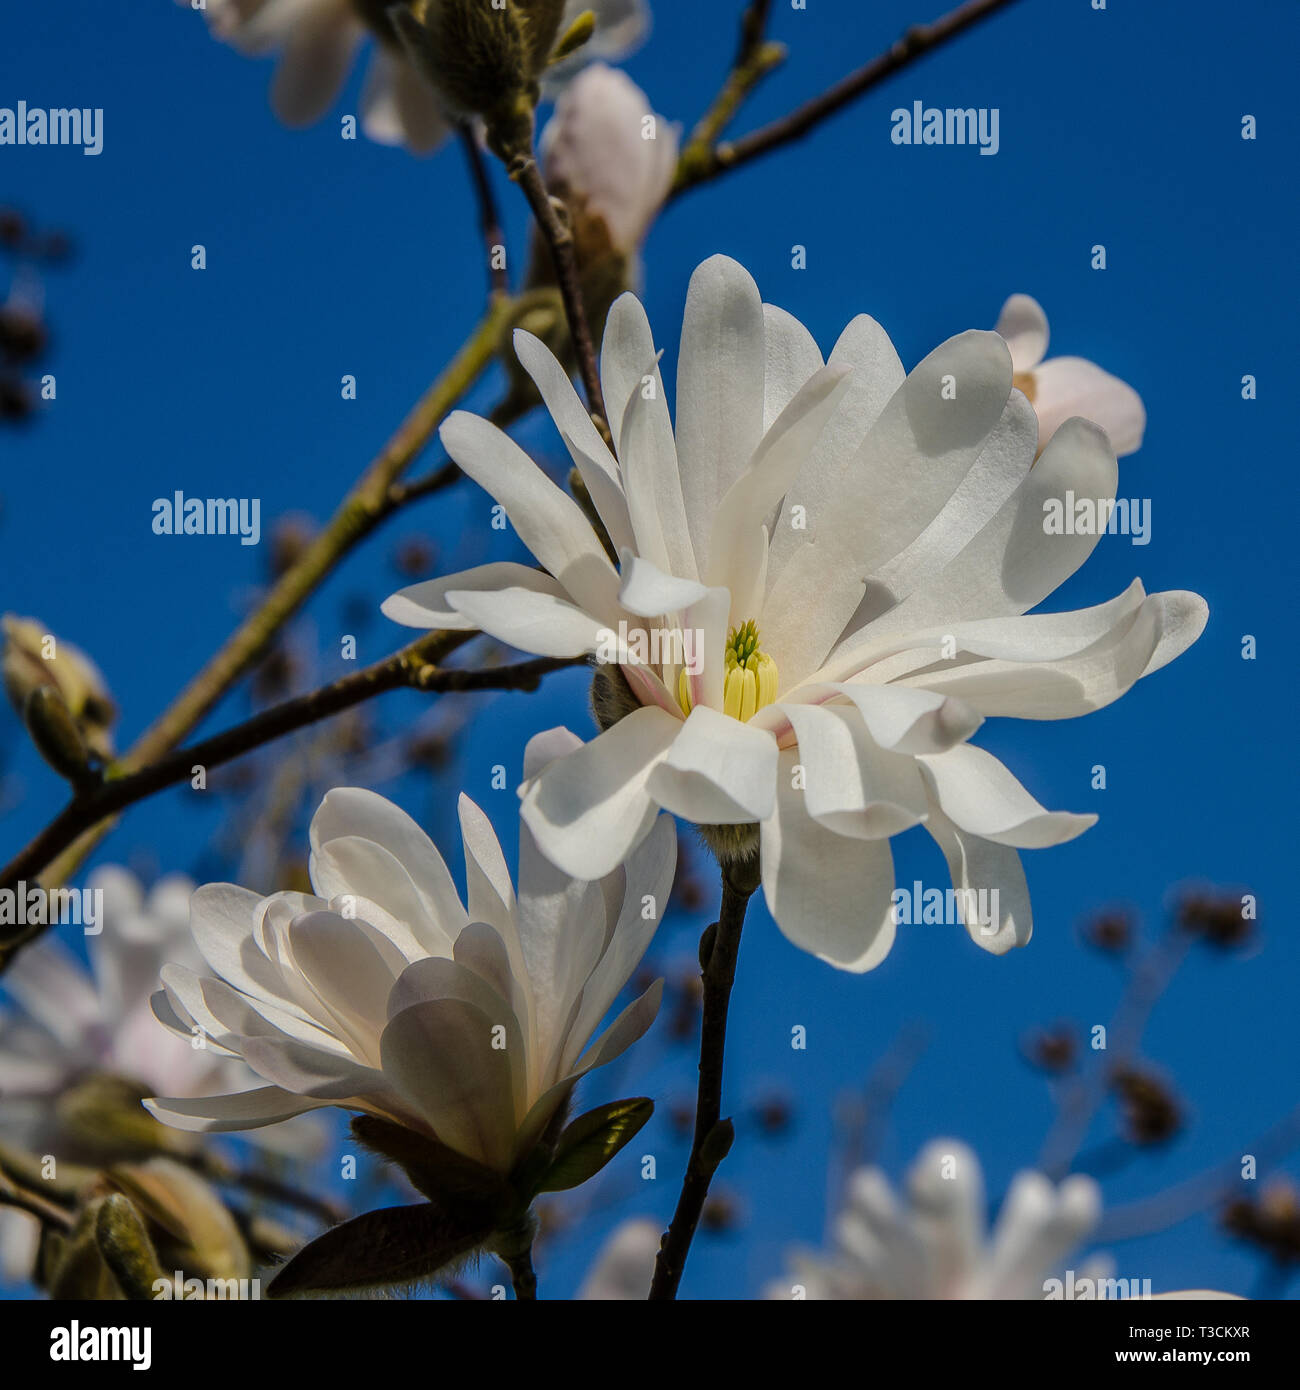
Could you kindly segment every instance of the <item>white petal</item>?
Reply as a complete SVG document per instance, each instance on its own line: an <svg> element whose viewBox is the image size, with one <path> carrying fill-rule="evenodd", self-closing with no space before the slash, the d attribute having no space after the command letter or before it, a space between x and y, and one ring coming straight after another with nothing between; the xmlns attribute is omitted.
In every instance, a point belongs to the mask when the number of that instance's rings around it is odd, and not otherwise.
<svg viewBox="0 0 1300 1390"><path fill-rule="evenodd" d="M882 750L873 742L856 710L820 705L789 705L783 707L797 735L799 763L803 766L807 814L836 834L862 839L888 838L918 824L927 814L926 796L915 759Z"/></svg>
<svg viewBox="0 0 1300 1390"><path fill-rule="evenodd" d="M501 504L520 539L545 568L563 585L574 602L597 618L616 621L617 578L601 544L577 503L547 478L522 449L488 421L463 411L456 411L441 425L440 438L455 462Z"/></svg>
<svg viewBox="0 0 1300 1390"><path fill-rule="evenodd" d="M1043 360L1049 340L1049 330L1046 315L1036 300L1025 294L1014 294L1007 299L1002 308L995 330L1008 344L1015 373L1028 372Z"/></svg>
<svg viewBox="0 0 1300 1390"><path fill-rule="evenodd" d="M392 620L410 627L455 630L474 630L473 622L448 603L446 596L449 591L463 592L479 590L487 592L526 591L562 598L568 597L564 586L543 571L513 562L493 562L451 575L410 586L390 596L381 606L381 611Z"/></svg>
<svg viewBox="0 0 1300 1390"><path fill-rule="evenodd" d="M448 604L455 607L472 626L519 650L545 657L575 657L597 651L610 628L565 598L523 589L508 589L497 592L449 590L447 596Z"/></svg>
<svg viewBox="0 0 1300 1390"><path fill-rule="evenodd" d="M332 788L323 799L310 825L310 842L314 851L336 839L353 836L373 841L402 865L426 904L429 915L447 939L452 939L468 919L445 863L433 843L411 817L387 799L363 788Z"/></svg>
<svg viewBox="0 0 1300 1390"><path fill-rule="evenodd" d="M682 487L695 553L702 565L708 564L709 527L720 499L745 468L759 442L764 424L764 310L759 292L750 274L734 260L718 255L706 260L693 272L687 294L678 361L676 403L678 451L681 462Z"/></svg>
<svg viewBox="0 0 1300 1390"><path fill-rule="evenodd" d="M513 338L516 356L536 385L616 549L634 545L631 524L617 464L580 399L567 372L540 340L520 328Z"/></svg>
<svg viewBox="0 0 1300 1390"><path fill-rule="evenodd" d="M663 758L648 776L647 791L661 806L696 824L736 824L762 820L773 812L778 751L773 735L705 706L694 707Z"/></svg>
<svg viewBox="0 0 1300 1390"><path fill-rule="evenodd" d="M1067 419L1077 416L1094 422L1105 431L1117 456L1122 457L1134 452L1141 446L1146 424L1146 414L1141 398L1133 388L1089 361L1075 357L1061 357L1042 363L1033 373L1035 393L1033 402L1040 420L1040 445L1049 440Z"/></svg>
<svg viewBox="0 0 1300 1390"><path fill-rule="evenodd" d="M515 1134L510 1053L492 1046L492 1020L482 1010L461 1000L443 999L417 1004L396 1015L382 1034L383 1071L429 1124L440 1141L468 1157L500 1171L509 1169Z"/></svg>
<svg viewBox="0 0 1300 1390"><path fill-rule="evenodd" d="M782 752L775 813L761 824L761 861L764 896L781 932L796 945L840 968L860 973L876 967L888 953L896 933L892 911L893 865L887 840L860 840L834 834L809 816L804 792L793 786L797 750Z"/></svg>
<svg viewBox="0 0 1300 1390"><path fill-rule="evenodd" d="M368 138L384 145L404 145L417 154L428 153L442 143L449 131L449 124L440 110L432 86L404 56L394 53L381 43L375 46L367 72L361 100L361 125Z"/></svg>
<svg viewBox="0 0 1300 1390"><path fill-rule="evenodd" d="M644 787L651 770L663 757L683 723L660 709L645 707L631 713L583 748L548 765L522 789L521 815L544 853L566 872L586 880L597 879L612 871L650 830L658 809Z"/></svg>
<svg viewBox="0 0 1300 1390"><path fill-rule="evenodd" d="M738 626L761 611L767 556L768 537L765 523L790 486L798 470L842 400L848 384L849 368L831 366L823 368L803 385L782 414L763 437L750 462L722 496L712 522L706 576L710 585L730 587L732 595L731 623Z"/></svg>
<svg viewBox="0 0 1300 1390"><path fill-rule="evenodd" d="M1063 843L1083 833L1099 819L1093 814L1050 813L1038 803L996 757L973 745L960 744L939 755L922 756L919 760L941 809L959 828L980 837L1020 848L1040 848Z"/></svg>
<svg viewBox="0 0 1300 1390"><path fill-rule="evenodd" d="M1016 849L962 831L936 805L932 804L925 826L944 854L957 897L958 914L974 943L998 956L1014 947L1026 945L1032 936L1032 912L1025 875Z"/></svg>
<svg viewBox="0 0 1300 1390"><path fill-rule="evenodd" d="M348 0L322 0L305 11L289 31L271 89L272 105L278 117L290 126L309 125L324 115L339 93L346 79L354 53L364 31L354 16Z"/></svg>
<svg viewBox="0 0 1300 1390"><path fill-rule="evenodd" d="M798 319L779 307L765 303L763 307L764 327L765 388L763 430L768 431L803 385L824 366L822 355L811 333Z"/></svg>
<svg viewBox="0 0 1300 1390"><path fill-rule="evenodd" d="M827 464L818 479L819 495L806 498L793 489L787 501L807 504L808 531L784 568L771 579L763 614L772 627L764 634L770 653L782 671L797 679L817 669L843 633L866 592L865 576L902 551L931 522L979 456L1005 408L1011 389L1011 366L1005 343L994 334L969 332L942 345L916 367L890 401L858 451Z"/></svg>
<svg viewBox="0 0 1300 1390"><path fill-rule="evenodd" d="M160 1121L174 1128L195 1132L226 1132L262 1127L329 1105L329 1101L311 1099L290 1093L276 1086L265 1086L240 1093L198 1098L153 1098L143 1101L144 1107Z"/></svg>

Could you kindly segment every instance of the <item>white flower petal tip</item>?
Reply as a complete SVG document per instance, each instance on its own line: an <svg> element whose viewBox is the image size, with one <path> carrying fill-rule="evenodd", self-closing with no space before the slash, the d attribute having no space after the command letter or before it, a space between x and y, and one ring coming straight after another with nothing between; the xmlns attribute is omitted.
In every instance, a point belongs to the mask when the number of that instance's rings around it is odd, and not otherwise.
<svg viewBox="0 0 1300 1390"><path fill-rule="evenodd" d="M148 1109L168 1125L201 1132L249 1129L330 1104L366 1113L435 1139L502 1174L526 1157L581 1074L616 1057L646 1032L659 1008L662 981L631 1003L599 1037L596 1031L640 963L666 905L675 867L676 841L670 818L660 817L611 877L569 878L539 854L526 828L521 828L517 894L489 821L467 796L458 805L466 856L467 908L435 846L407 814L378 794L354 787L328 792L312 821L310 871L318 896L284 893L265 898L230 885L209 885L193 895L194 929L212 974L167 968L156 1015L187 1042L196 1027L245 1061L269 1084L246 1092L193 1099L153 1098ZM529 778L566 762L581 746L576 736L558 727L530 739L524 761Z"/></svg>

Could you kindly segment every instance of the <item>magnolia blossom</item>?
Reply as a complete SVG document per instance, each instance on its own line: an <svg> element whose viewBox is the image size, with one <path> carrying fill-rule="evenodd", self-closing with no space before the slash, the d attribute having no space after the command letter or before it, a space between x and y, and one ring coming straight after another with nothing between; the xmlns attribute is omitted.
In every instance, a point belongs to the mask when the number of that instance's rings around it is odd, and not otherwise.
<svg viewBox="0 0 1300 1390"><path fill-rule="evenodd" d="M1024 1170L1011 1182L991 1234L986 1229L986 1202L980 1164L969 1148L957 1141L933 1141L921 1152L909 1174L906 1193L897 1194L879 1168L860 1169L851 1179L847 1205L835 1222L833 1254L797 1253L791 1260L790 1279L769 1284L767 1297L820 1299L1009 1300L1078 1297L1141 1296L1130 1280L1115 1281L1098 1292L1097 1281L1113 1278L1109 1259L1091 1258L1059 1280L1063 1264L1097 1226L1101 1212L1101 1192L1092 1178L1076 1174L1056 1185L1040 1173ZM1164 1298L1230 1298L1234 1295L1200 1290L1158 1295Z"/></svg>
<svg viewBox="0 0 1300 1390"><path fill-rule="evenodd" d="M430 84L408 60L387 14L393 0L208 0L207 11L213 32L248 55L276 52L280 55L271 90L272 105L278 117L290 126L307 126L322 118L340 94L362 41L368 33L376 39L361 97L361 126L370 138L385 145L405 145L420 154L432 150L444 140L450 124ZM596 14L596 32L577 54L554 70L558 77L593 57L618 57L635 46L644 33L649 19L642 0L566 0L559 30L562 35L586 9Z"/></svg>
<svg viewBox="0 0 1300 1390"><path fill-rule="evenodd" d="M634 1218L621 1223L603 1244L576 1297L584 1301L623 1301L644 1300L648 1298L663 1232L662 1224L645 1218Z"/></svg>
<svg viewBox="0 0 1300 1390"><path fill-rule="evenodd" d="M417 628L476 629L540 656L597 653L603 734L524 783L522 815L544 852L569 874L601 876L641 841L661 807L707 828L722 855L761 855L762 888L773 916L790 940L842 968L866 971L886 956L896 931L889 836L923 823L946 855L962 917L976 942L997 954L1029 940L1032 919L1018 849L1054 845L1082 833L1097 817L1046 811L996 758L968 741L986 716L1063 719L1103 707L1183 651L1203 630L1207 606L1190 592L1146 595L1138 580L1112 600L1080 611L1024 616L1084 563L1097 541L1096 528L1048 534L1044 505L1115 496L1117 461L1101 429L1083 420L1067 421L1035 464L1036 422L1000 336L974 330L948 340L906 375L883 329L864 315L848 324L826 364L809 332L786 312L763 304L747 271L716 256L691 277L678 363L675 434L649 324L640 302L626 294L609 311L600 373L616 454L606 448L563 369L535 338L517 331L514 348L549 409L621 563L617 570L583 510L491 423L458 411L440 432L450 456L497 500L543 569L497 562L401 591L383 605L389 617ZM972 910L981 890L998 889L996 914Z"/></svg>
<svg viewBox="0 0 1300 1390"><path fill-rule="evenodd" d="M621 71L594 63L577 76L557 100L554 114L542 133L540 148L547 186L566 199L580 227L598 219L611 249L626 255L636 254L672 183L678 156L677 130L652 111L646 94Z"/></svg>
<svg viewBox="0 0 1300 1390"><path fill-rule="evenodd" d="M3 977L3 984L21 1009L0 1015L0 1090L12 1121L17 1103L44 1102L90 1072L107 1072L134 1080L152 1090L195 1093L248 1075L226 1055L191 1045L191 1037L175 1038L160 1028L150 1006L159 972L167 962L199 962L188 931L189 899L195 885L181 874L164 877L147 893L128 870L108 865L88 877L86 891L103 893L102 931L87 939L93 976L63 947L47 940L26 947Z"/></svg>
<svg viewBox="0 0 1300 1390"><path fill-rule="evenodd" d="M123 1077L147 1089L188 1095L248 1081L248 1070L227 1056L166 1034L154 1018L150 1004L160 968L168 961L199 961L188 933L189 900L194 884L179 874L163 878L147 894L130 872L110 865L91 874L85 888L103 893L102 932L87 939L93 977L63 948L45 940L25 948L2 979L18 1008L0 1011L0 1089L6 1138L38 1152L63 1153L62 1135L51 1113L54 1100L97 1072ZM13 1279L25 1277L32 1266L39 1230L37 1222L16 1211L0 1211L0 1268ZM295 1137L276 1131L277 1148L293 1144ZM300 1132L295 1138L300 1146L308 1137Z"/></svg>
<svg viewBox="0 0 1300 1390"><path fill-rule="evenodd" d="M185 1035L197 1024L217 1047L240 1055L268 1084L254 1090L196 1100L169 1098L147 1102L156 1117L186 1130L248 1129L325 1105L365 1112L423 1134L498 1172L507 1173L533 1148L585 1073L616 1058L649 1027L658 1009L662 980L636 1000L588 1047L594 1032L638 965L667 902L675 861L673 823L664 816L624 868L596 882L576 881L556 870L521 826L518 899L489 820L467 796L459 798L468 890L463 906L443 859L422 830L398 807L368 790L329 791L312 821L310 871L318 896L284 891L265 898L230 884L203 886L192 898L192 928L212 974L168 966L154 1004L160 1018ZM525 758L527 776L578 746L576 737L559 728L531 739Z"/></svg>
<svg viewBox="0 0 1300 1390"><path fill-rule="evenodd" d="M1133 453L1141 446L1147 418L1142 400L1133 388L1086 359L1075 357L1044 359L1049 337L1047 317L1038 302L1028 295L1015 294L1004 303L995 331L1007 342L1015 374L1014 382L1033 405L1039 421L1039 445L1042 449L1066 420L1077 415L1103 427L1118 458Z"/></svg>

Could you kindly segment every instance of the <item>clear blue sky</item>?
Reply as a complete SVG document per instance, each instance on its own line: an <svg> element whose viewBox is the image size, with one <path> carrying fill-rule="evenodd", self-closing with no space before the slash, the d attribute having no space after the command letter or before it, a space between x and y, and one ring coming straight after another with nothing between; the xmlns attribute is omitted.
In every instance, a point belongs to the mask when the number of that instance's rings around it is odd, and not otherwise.
<svg viewBox="0 0 1300 1390"><path fill-rule="evenodd" d="M926 1022L931 1043L902 1094L882 1157L896 1174L928 1138L952 1133L982 1154L992 1194L1035 1155L1052 1113L1045 1089L1014 1053L1020 1030L1046 1020L1107 1021L1119 974L1077 942L1078 921L1105 903L1132 903L1154 929L1169 885L1194 877L1250 888L1262 903L1264 949L1242 962L1197 953L1150 1027L1147 1056L1178 1078L1190 1128L1168 1151L1138 1159L1106 1183L1107 1200L1121 1204L1242 1152L1296 1101L1294 984L1300 955L1287 906L1293 866L1294 507L1293 439L1283 420L1294 360L1295 7L1286 0L1223 5L1025 0L858 103L803 142L674 204L649 238L646 299L671 379L686 279L700 259L724 251L749 266L766 297L804 319L826 349L855 312L879 318L909 365L953 331L991 326L1007 293L1033 293L1051 318L1053 352L1086 355L1137 386L1150 414L1144 449L1121 464L1121 494L1153 500L1153 540L1144 548L1110 536L1048 607L1074 608L1112 597L1139 574L1149 589L1193 588L1209 600L1210 626L1190 653L1099 715L1067 723L990 722L979 735L1050 808L1100 812L1100 824L1071 845L1025 855L1037 921L1030 947L994 960L951 928L906 929L885 965L865 978L843 975L788 946L760 907L750 915L737 986L727 1107L737 1111L771 1086L796 1098L796 1128L782 1140L743 1135L721 1176L748 1216L742 1234L700 1239L683 1292L749 1296L780 1269L785 1246L822 1237L832 1103L862 1080L906 1023ZM483 292L474 209L457 149L426 161L338 136L338 113L355 109L359 72L332 116L307 133L281 129L267 107L268 68L210 40L199 17L164 0L118 5L11 6L0 51L0 105L104 107L104 153L0 147L0 198L76 235L79 258L47 280L59 401L27 434L0 433L2 607L36 615L98 658L123 709L126 735L137 734L227 633L264 572L265 548L152 535L151 501L173 493L261 497L263 521L298 508L323 518L477 317ZM746 109L740 129L780 114L941 9L944 0L811 0L803 13L777 0L773 29L791 56ZM382 619L340 628L345 599L376 605L396 586L389 541L431 533L447 567L513 551L486 530L488 502L466 484L408 516L354 558L309 610L324 644L357 630L365 662L406 640ZM658 0L654 36L628 66L660 112L689 126L709 102L734 49L738 4ZM562 721L587 736L584 677L565 672L533 697L500 697L474 726L459 768L507 841L514 835L514 793L488 789L491 764L517 767L529 733ZM1256 1264L1201 1218L1113 1249L1121 1273L1167 1288L1194 1285L1250 1292ZM625 1214L668 1214L685 1154L660 1115L636 1146L659 1155L659 1181L642 1185L625 1158L615 1201L542 1265L543 1293L570 1293L604 1232ZM100 857L196 870L215 820L177 791L132 811ZM1000 153L891 145L890 110L913 103L1000 109ZM0 824L6 857L60 806L60 791L4 713L0 740L29 794ZM693 1058L652 1049L616 1083L666 1101L690 1094ZM894 842L900 882L942 872L917 831ZM689 960L705 914L668 925L660 954ZM495 172L516 257L526 245L522 202ZM519 436L554 458L558 440L536 419ZM380 788L422 814L425 801L401 781ZM389 696L389 717L416 717L419 700ZM234 697L205 726L215 731L244 709ZM809 1026L808 1052L789 1049L793 1024ZM358 376L359 399L340 400L342 374ZM192 244L207 246L208 270L190 270ZM1240 399L1244 373L1258 376L1259 399ZM1257 116L1258 140L1240 139L1242 114ZM1106 244L1108 269L1089 268L1093 243ZM1257 637L1258 660L1241 660L1242 634ZM499 387L491 380L471 400L486 410ZM794 244L807 246L807 270L790 268ZM1107 765L1107 790L1089 785L1096 762Z"/></svg>

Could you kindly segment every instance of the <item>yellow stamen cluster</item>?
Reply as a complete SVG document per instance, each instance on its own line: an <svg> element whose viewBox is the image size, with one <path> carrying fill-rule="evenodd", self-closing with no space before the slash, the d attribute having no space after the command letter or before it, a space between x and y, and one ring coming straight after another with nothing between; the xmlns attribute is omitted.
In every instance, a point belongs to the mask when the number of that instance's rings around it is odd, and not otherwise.
<svg viewBox="0 0 1300 1390"><path fill-rule="evenodd" d="M753 619L728 633L725 656L724 713L745 722L758 710L773 702L778 694L778 669L773 659L760 650L760 635ZM688 674L684 668L679 677L678 698L683 711L689 715L693 705Z"/></svg>

